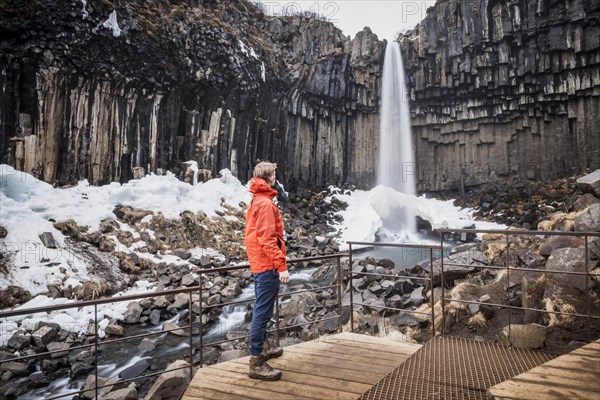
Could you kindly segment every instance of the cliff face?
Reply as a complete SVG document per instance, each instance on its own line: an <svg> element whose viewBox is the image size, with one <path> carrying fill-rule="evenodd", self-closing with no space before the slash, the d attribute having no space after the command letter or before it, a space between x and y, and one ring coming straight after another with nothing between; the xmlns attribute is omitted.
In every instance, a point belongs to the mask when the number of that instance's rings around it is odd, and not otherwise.
<svg viewBox="0 0 600 400"><path fill-rule="evenodd" d="M416 139L417 159L420 189L438 189L457 188L492 181L502 176L518 176L525 179L541 179L578 174L600 167L600 0L547 1L502 0L438 1L417 27L401 39L409 76L413 132Z"/></svg>
<svg viewBox="0 0 600 400"><path fill-rule="evenodd" d="M196 1L158 0L119 2L81 0L30 2L6 0L0 6L0 159L51 183L70 184L84 178L95 184L128 180L143 173L171 171L183 178L190 159L214 175L225 167L246 181L256 158L277 161L281 178L288 185L354 184L363 188L374 185L378 142L380 77L384 46L368 28L351 40L329 23L301 17L268 18L247 1L200 0ZM401 39L408 76L420 190L435 190L464 187L513 176L532 179L569 175L600 167L600 0L526 0L439 0L419 26Z"/></svg>
<svg viewBox="0 0 600 400"><path fill-rule="evenodd" d="M86 177L93 184L127 180L142 173L170 170L183 177L187 161L192 160L214 174L227 167L243 180L247 179L256 158L278 161L282 178L291 184L304 183L313 185L353 183L366 186L373 178L373 156L377 126L377 81L383 45L367 30L350 41L329 23L301 18L267 18L248 2L197 1L189 2L155 0L148 2L127 2L113 6L110 2L51 1L30 3L24 10L19 1L5 3L0 9L0 29L3 38L0 59L0 158L49 182L70 183ZM114 8L117 25L110 19Z"/></svg>

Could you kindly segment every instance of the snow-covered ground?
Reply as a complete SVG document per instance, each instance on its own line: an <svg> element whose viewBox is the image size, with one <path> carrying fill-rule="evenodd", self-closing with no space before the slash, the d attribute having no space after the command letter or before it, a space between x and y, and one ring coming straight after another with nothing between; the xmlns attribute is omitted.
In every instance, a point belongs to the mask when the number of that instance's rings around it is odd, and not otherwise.
<svg viewBox="0 0 600 400"><path fill-rule="evenodd" d="M165 176L151 175L123 184L116 183L95 187L84 181L71 188L57 188L6 165L0 165L0 223L8 232L7 238L0 239L0 250L11 269L8 275L0 274L0 287L5 288L10 285L20 286L36 295L46 291L49 283L62 282L73 286L94 278L94 271L88 268L86 261L70 250L62 233L53 227L53 222L71 219L81 226L89 226L89 233L97 230L104 219L117 220L113 210L119 205L161 213L167 218L177 218L183 211L204 212L209 218L224 210L223 204L239 209L241 202L249 203L251 198L246 187L227 170L222 170L220 178L193 185L182 182L169 172ZM473 224L480 228L504 228L495 224L476 222L472 216L473 210L455 208L451 202L406 195L381 185L369 191L356 190L350 193L331 187L327 202L335 196L349 205L339 213L343 220L335 226L340 250L347 249L346 241L374 241L376 233L382 228L384 219L397 207L411 207L417 215L430 222L434 228L443 227L460 228ZM86 330L91 310L84 310L55 312L51 318L68 329ZM65 299L53 299L40 295L19 308L24 308L69 302ZM121 318L127 304L118 303L101 312L112 318ZM39 237L43 232L50 232L56 241L57 248L46 248ZM127 294L137 293L154 290L153 284L138 282ZM118 250L137 253L139 257L154 259L153 255L135 251L139 246L135 243L128 248ZM219 256L213 249L192 249L192 254L210 254ZM163 262L184 262L173 255L161 255ZM43 316L33 316L22 322L32 326ZM121 230L137 233L125 223L118 221ZM9 324L4 324L2 338L8 338Z"/></svg>
<svg viewBox="0 0 600 400"><path fill-rule="evenodd" d="M204 212L209 218L224 210L222 200L230 206L239 209L241 201L250 202L250 195L245 187L227 170L222 171L221 178L194 185L184 183L168 172L165 176L149 175L139 180L133 180L125 184L113 183L102 186L90 186L86 180L73 187L64 189L54 187L33 177L29 174L18 171L7 165L0 165L0 223L8 232L8 236L0 241L0 251L8 258L13 269L8 276L0 276L2 288L12 285L23 287L34 295L47 290L46 284L59 282L68 274L68 283L74 287L81 282L93 279L95 271L90 271L86 262L66 245L64 235L54 227L52 221L58 222L72 219L80 226L89 226L89 232L96 231L103 220L117 220L113 211L117 205L130 206L135 209L152 211L157 214L162 213L166 219L177 218L183 211ZM57 248L46 248L39 237L44 232L50 232L57 243ZM120 251L134 252L138 246L135 242L130 248L119 247ZM127 224L119 222L121 230L129 230L136 234ZM195 249L204 254L210 253L212 249ZM148 253L136 253L143 258L150 258ZM173 262L177 260L163 260Z"/></svg>
<svg viewBox="0 0 600 400"><path fill-rule="evenodd" d="M339 234L338 242L340 246L340 251L344 251L348 249L347 241L362 241L371 242L375 241L376 233L384 227L383 220L394 213L395 209L406 208L411 209L414 214L431 223L433 229L442 228L449 228L460 229L474 224L478 229L505 229L505 226L494 223L475 220L473 216L474 210L455 207L452 200L445 201L427 198L423 196L413 196L398 192L393 189L380 185L369 191L357 190L347 193L335 188L330 188L331 193L337 193L328 197L325 201L331 201L334 197L348 204L347 208L339 213L343 220L334 226ZM409 235L402 241L409 242L420 242L424 240L418 235Z"/></svg>

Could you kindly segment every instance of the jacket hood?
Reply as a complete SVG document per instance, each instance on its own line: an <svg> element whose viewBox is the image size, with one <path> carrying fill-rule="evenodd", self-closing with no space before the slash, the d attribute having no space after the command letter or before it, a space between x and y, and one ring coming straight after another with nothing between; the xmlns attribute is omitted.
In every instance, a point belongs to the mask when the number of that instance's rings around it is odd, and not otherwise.
<svg viewBox="0 0 600 400"><path fill-rule="evenodd" d="M261 178L253 178L250 183L249 191L255 195L259 194L263 194L268 196L272 198L276 196L279 193L275 189L271 188L269 184L265 180Z"/></svg>

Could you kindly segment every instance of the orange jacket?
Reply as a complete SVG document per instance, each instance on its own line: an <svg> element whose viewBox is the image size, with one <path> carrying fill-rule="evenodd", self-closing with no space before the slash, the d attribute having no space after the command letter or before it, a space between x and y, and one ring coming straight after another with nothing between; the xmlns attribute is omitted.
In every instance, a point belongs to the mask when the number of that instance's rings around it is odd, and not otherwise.
<svg viewBox="0 0 600 400"><path fill-rule="evenodd" d="M272 200L277 194L276 190L272 189L264 179L255 178L250 181L250 191L254 196L248 208L246 216L245 243L250 268L253 273L260 273L268 270L275 269L279 272L287 271L286 258L286 249L284 238L283 220L279 210Z"/></svg>

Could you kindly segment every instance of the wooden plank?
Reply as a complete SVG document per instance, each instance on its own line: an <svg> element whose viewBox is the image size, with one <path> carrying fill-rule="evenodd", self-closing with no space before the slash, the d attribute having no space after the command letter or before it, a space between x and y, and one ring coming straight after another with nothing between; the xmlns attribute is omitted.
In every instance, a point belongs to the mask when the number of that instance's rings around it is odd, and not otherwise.
<svg viewBox="0 0 600 400"><path fill-rule="evenodd" d="M399 349L406 350L414 352L422 347L423 345L417 343L407 342L396 340L389 337L379 337L371 336L363 334L359 334L348 332L345 332L338 334L327 337L324 341L327 341L327 338L341 340L345 340L350 341L356 343L368 343L378 345L390 346L394 349Z"/></svg>
<svg viewBox="0 0 600 400"><path fill-rule="evenodd" d="M223 393L222 399L228 399L228 394L233 394L237 396L241 396L247 399L252 399L261 400L266 399L289 400L294 400L299 398L298 396L287 394L280 392L278 387L285 388L285 381L280 381L268 382L272 385L267 389L263 389L256 387L243 387L235 384L224 382L214 379L208 380L198 379L194 379L186 392L186 396L193 396L195 388L207 389ZM191 397L191 399L196 399L195 397ZM263 381L256 381L257 383Z"/></svg>
<svg viewBox="0 0 600 400"><path fill-rule="evenodd" d="M240 395L235 395L230 393L226 393L220 392L212 388L210 389L200 387L193 384L193 381L188 387L184 395L181 400L221 400L225 399L230 400L247 400L247 397Z"/></svg>
<svg viewBox="0 0 600 400"><path fill-rule="evenodd" d="M285 370L282 380L283 379L290 382L303 383L310 382L310 384L316 387L320 387L337 390L341 390L355 394L361 394L368 390L373 385L354 382L348 380L338 379L332 379L316 375L301 373L291 370ZM216 364L210 367L219 370L226 370L248 374L248 365L234 362Z"/></svg>
<svg viewBox="0 0 600 400"><path fill-rule="evenodd" d="M349 353L347 358L342 363L338 360L327 357L321 354L313 355L314 354L299 353L288 351L283 357L270 360L269 363L275 362L279 365L289 361L300 361L311 364L327 367L332 369L349 370L362 370L365 365L360 358L351 353ZM396 367L390 366L371 364L368 367L368 371L379 376L384 375L388 373Z"/></svg>
<svg viewBox="0 0 600 400"><path fill-rule="evenodd" d="M273 397L278 398L280 393L292 395L299 397L303 396L308 399L320 400L324 399L341 400L349 400L356 399L356 394L343 391L341 387L337 389L324 388L314 386L309 380L302 383L293 382L287 379L285 375L278 383L284 382L284 385L275 385L271 382L262 381L248 378L247 372L242 373L233 371L211 369L207 369L202 373L202 377L208 381L225 383L244 388L251 392L256 388L273 391Z"/></svg>
<svg viewBox="0 0 600 400"><path fill-rule="evenodd" d="M510 399L539 400L577 399L584 400L598 400L600 396L600 339L568 354L559 357L488 389L488 397L498 400Z"/></svg>
<svg viewBox="0 0 600 400"><path fill-rule="evenodd" d="M346 362L349 354L335 351L337 348L330 345L321 347L317 346L313 347L303 346L295 346L288 348L284 351L284 356L291 353L300 354L308 354L306 355L325 357L334 360ZM378 352L372 351L366 356L364 351L360 354L355 354L359 351L355 351L352 355L353 361L387 367L397 367L399 363L395 360L390 360L378 357L377 358ZM383 347L380 353L385 351Z"/></svg>
<svg viewBox="0 0 600 400"><path fill-rule="evenodd" d="M249 356L200 369L190 384L183 400L232 400L251 399L255 400L270 399L283 400L300 399L317 400L321 399L344 400L356 399L395 368L405 359L422 346L404 343L383 338L371 337L347 332L333 336L321 337L318 341L306 342L284 348L284 356L268 361L272 366L283 371L282 380L271 382L256 380L248 378L248 370Z"/></svg>
<svg viewBox="0 0 600 400"><path fill-rule="evenodd" d="M376 351L381 351L382 346L383 347L388 356L396 356L401 358L399 359L404 359L408 356L412 355L419 348L411 346L406 348L395 347L391 346L384 346L376 344L364 342L359 343L350 341L345 339L331 338L325 343L333 343L348 347L349 347L348 351L353 351L353 349L361 348ZM417 349L411 352L407 350L411 348Z"/></svg>
<svg viewBox="0 0 600 400"><path fill-rule="evenodd" d="M379 381L385 375L362 371L362 368L356 369L335 368L318 364L309 363L300 359L300 360L283 359L273 359L269 361L270 365L283 371L293 371L304 374L320 376L325 378L345 380L367 384L372 384ZM242 361L240 362L247 365L247 362ZM237 359L236 362L244 359ZM363 366L365 369L367 366Z"/></svg>
<svg viewBox="0 0 600 400"><path fill-rule="evenodd" d="M348 346L342 343L324 342L315 341L317 342L307 342L285 348L283 350L289 349L294 352L297 349L307 349L326 352L327 353L331 353L332 358L338 358L340 355L344 357L348 354ZM390 354L386 352L387 348L384 346L380 346L380 348L376 350L359 347L353 347L351 350L355 355L377 359L380 364L389 365L393 364L397 366L398 354Z"/></svg>

